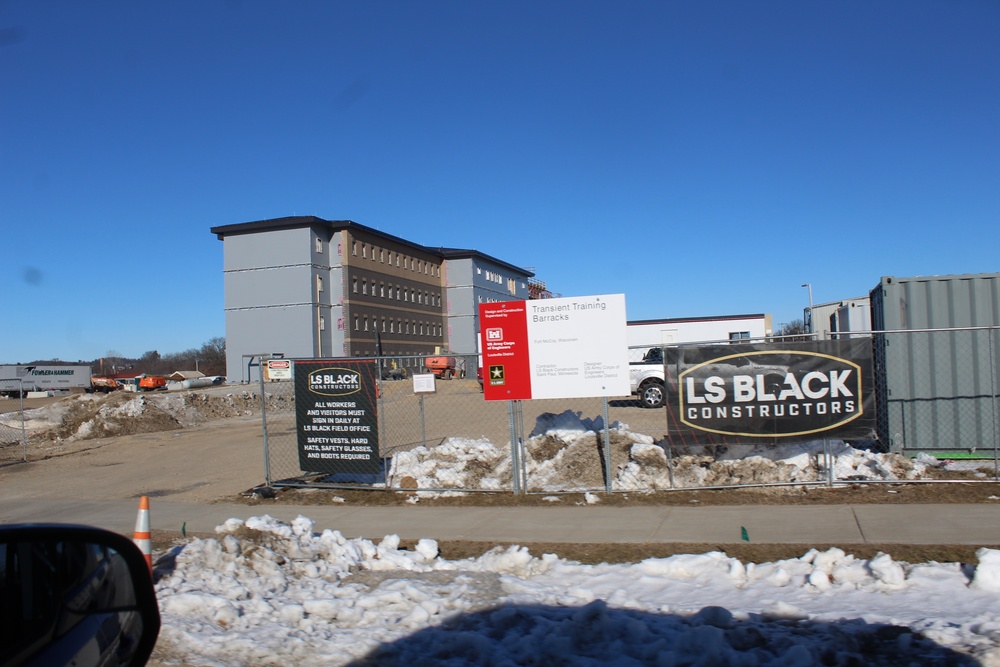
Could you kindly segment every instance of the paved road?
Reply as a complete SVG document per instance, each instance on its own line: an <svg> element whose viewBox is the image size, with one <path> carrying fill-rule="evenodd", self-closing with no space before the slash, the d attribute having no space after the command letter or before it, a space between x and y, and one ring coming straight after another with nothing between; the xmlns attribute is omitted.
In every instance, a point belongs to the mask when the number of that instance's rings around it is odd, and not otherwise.
<svg viewBox="0 0 1000 667"><path fill-rule="evenodd" d="M890 543L1000 545L1000 502L994 505L872 505L669 507L608 508L598 506L496 508L378 507L211 504L151 499L151 524L153 529L210 533L227 519L268 515L288 521L302 514L315 521L316 530L337 529L347 537L379 538L393 533L403 538L455 539L500 542L741 543L743 528L752 543L831 544ZM33 499L24 503L6 498L0 502L0 523L48 521L89 523L130 535L133 530L138 506L136 500Z"/></svg>

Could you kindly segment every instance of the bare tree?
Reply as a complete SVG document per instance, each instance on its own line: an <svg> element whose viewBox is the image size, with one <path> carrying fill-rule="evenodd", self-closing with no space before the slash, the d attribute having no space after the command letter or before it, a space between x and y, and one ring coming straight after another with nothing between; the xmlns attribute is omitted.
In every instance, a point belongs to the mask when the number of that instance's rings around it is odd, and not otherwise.
<svg viewBox="0 0 1000 667"><path fill-rule="evenodd" d="M812 340L807 334L806 328L802 319L797 319L780 325L775 332L775 336L782 337L784 341Z"/></svg>

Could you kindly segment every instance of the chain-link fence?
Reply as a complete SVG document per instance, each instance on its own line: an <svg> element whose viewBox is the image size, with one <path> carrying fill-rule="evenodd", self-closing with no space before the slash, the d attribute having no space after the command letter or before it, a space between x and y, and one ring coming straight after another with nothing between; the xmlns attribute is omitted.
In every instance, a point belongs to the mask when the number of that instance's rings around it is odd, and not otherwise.
<svg viewBox="0 0 1000 667"><path fill-rule="evenodd" d="M329 401L314 411L315 445L307 445L296 414L293 381L263 381L267 484L276 486L353 487L430 491L510 491L520 493L624 491L904 480L916 477L921 453L949 459L971 458L981 477L1000 479L997 362L998 328L964 330L858 333L845 335L871 346L876 425L869 437L847 441L816 436L762 441L735 437L678 437L684 432L669 404L676 397L676 371L665 360L681 347L632 349L633 397L555 399L524 401L485 401L474 373L475 357L467 359L465 372L440 373L429 392L419 358L344 359L342 364L370 362L378 381L377 395L372 398L377 416L374 463L363 454L367 443L349 428L364 428L362 412L343 401ZM335 467L311 470L302 448L311 447L337 459ZM339 360L323 360L336 367Z"/></svg>
<svg viewBox="0 0 1000 667"><path fill-rule="evenodd" d="M1000 327L877 332L873 336L878 422L878 443L882 451L889 451L915 456L922 453L953 458L972 458L995 457L1000 441L1000 424L998 420L998 352L1000 348Z"/></svg>
<svg viewBox="0 0 1000 667"><path fill-rule="evenodd" d="M22 387L22 381L18 379L1 379L0 384L0 465L27 461L27 435L25 426L24 403Z"/></svg>

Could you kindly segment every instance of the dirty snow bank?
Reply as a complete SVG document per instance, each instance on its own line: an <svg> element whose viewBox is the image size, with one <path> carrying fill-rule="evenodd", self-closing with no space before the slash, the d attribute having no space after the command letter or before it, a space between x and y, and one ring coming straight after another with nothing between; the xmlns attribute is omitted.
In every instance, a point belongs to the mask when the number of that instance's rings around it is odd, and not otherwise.
<svg viewBox="0 0 1000 667"><path fill-rule="evenodd" d="M296 664L301 666L359 664L638 664L848 665L869 664L1000 665L1000 618L995 599L1000 580L1000 552L980 549L978 566L965 571L959 564L906 564L883 554L867 562L833 549L773 563L746 564L718 552L645 560L635 564L585 565L548 555L534 557L523 547L497 548L478 558L452 561L440 558L434 540L421 540L413 551L400 550L396 535L377 542L345 538L337 530L314 534L312 521L302 516L288 525L266 516L243 521L232 519L217 529L218 538L190 541L162 566L157 592L164 620L158 649L192 664L259 665Z"/></svg>
<svg viewBox="0 0 1000 667"><path fill-rule="evenodd" d="M613 488L620 490L638 490L744 484L795 483L823 481L829 468L837 480L908 480L922 477L930 464L927 460L915 461L896 454L878 454L852 447L840 441L819 441L790 445L707 447L688 447L669 456L665 446L649 436L631 432L627 424L616 421L609 428ZM604 487L603 418L590 419L568 410L560 414L542 414L524 445L523 459L530 490L540 492L575 491ZM390 476L395 485L404 478L412 479L411 488L438 489L490 489L511 488L510 445L498 446L486 440L449 438L436 447L422 446L393 455Z"/></svg>

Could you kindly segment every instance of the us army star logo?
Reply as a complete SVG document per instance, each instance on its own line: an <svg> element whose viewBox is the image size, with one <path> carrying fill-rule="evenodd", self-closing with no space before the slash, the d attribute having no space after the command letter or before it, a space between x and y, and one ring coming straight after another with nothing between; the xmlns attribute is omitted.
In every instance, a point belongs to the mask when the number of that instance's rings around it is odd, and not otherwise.
<svg viewBox="0 0 1000 667"><path fill-rule="evenodd" d="M489 369L490 386L505 385L505 374L503 365L491 365Z"/></svg>

